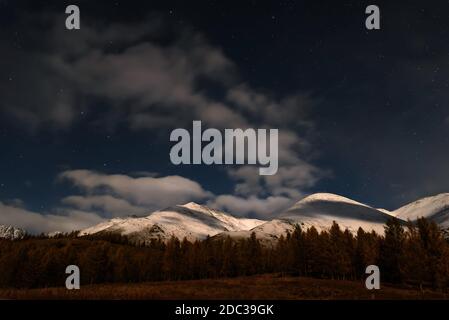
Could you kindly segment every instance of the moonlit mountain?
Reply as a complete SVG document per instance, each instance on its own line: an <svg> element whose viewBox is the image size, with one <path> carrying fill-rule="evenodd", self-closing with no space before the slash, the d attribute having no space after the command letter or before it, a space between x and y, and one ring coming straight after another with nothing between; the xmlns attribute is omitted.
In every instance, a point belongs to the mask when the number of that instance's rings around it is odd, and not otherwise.
<svg viewBox="0 0 449 320"><path fill-rule="evenodd" d="M374 231L380 234L384 233L384 225L389 218L395 217L404 223L424 217L435 222L444 230L449 227L449 193L445 193L420 199L393 211L375 208L342 196L328 193L317 193L306 197L296 203L276 218L269 221L254 219L242 218L192 202L182 205L178 205L154 212L144 217L137 217L115 218L80 231L78 236L83 236L96 234L115 233L127 236L133 241L146 243L153 239L159 239L167 242L172 236L181 240L185 238L190 241L203 240L208 237L242 239L250 237L253 232L264 243L273 243L282 235L293 231L297 224L304 230L314 226L318 231L328 230L335 220L343 230L346 229L355 234L360 227L366 231ZM10 226L0 226L0 238L13 239L22 239L26 231Z"/></svg>
<svg viewBox="0 0 449 320"><path fill-rule="evenodd" d="M391 213L399 219L414 221L419 218L423 217L433 221L437 223L441 228L446 229L449 227L449 193L444 193L434 196L426 197L413 202L402 207Z"/></svg>
<svg viewBox="0 0 449 320"><path fill-rule="evenodd" d="M233 231L241 231L250 230L265 222L261 220L253 219L237 218L223 212L216 210L191 202L184 205L180 205L154 212L147 217L135 218L116 218L106 222L81 231L80 236L84 235L113 232L128 236L130 239L140 241L148 241L152 239L160 239L164 241L169 239L173 236L182 239L186 239L192 241L205 239L208 236L213 236L222 232Z"/></svg>

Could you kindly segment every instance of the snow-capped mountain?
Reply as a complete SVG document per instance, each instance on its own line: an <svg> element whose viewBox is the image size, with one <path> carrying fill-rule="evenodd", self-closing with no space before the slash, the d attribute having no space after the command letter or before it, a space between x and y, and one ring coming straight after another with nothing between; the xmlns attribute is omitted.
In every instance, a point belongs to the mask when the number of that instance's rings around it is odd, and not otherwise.
<svg viewBox="0 0 449 320"><path fill-rule="evenodd" d="M117 232L130 238L135 241L148 241L155 238L165 241L174 236L180 239L186 239L192 241L204 239L208 236L213 236L221 232L249 230L265 222L265 221L255 219L237 218L223 212L216 210L191 202L187 204L175 206L159 211L154 212L147 217L135 218L116 218L81 231L80 236L105 232Z"/></svg>
<svg viewBox="0 0 449 320"><path fill-rule="evenodd" d="M307 229L313 226L319 230L327 229L332 226L333 221L337 222L342 229L347 229L352 232L356 232L359 227L367 231L375 230L378 233L383 233L385 223L391 216L390 212L384 209L378 209L338 195L327 193L315 193L301 200L294 205L279 217L289 221L299 223L303 229Z"/></svg>
<svg viewBox="0 0 449 320"><path fill-rule="evenodd" d="M17 228L10 226L0 225L0 239L4 239L13 240L22 239L26 234L26 233L23 229Z"/></svg>
<svg viewBox="0 0 449 320"><path fill-rule="evenodd" d="M280 236L293 231L296 225L299 225L304 231L314 226L319 232L330 228L335 220L342 230L347 229L355 234L360 226L366 231L375 231L381 235L384 231L384 226L386 221L392 216L388 210L373 208L367 205L338 195L327 193L316 193L304 198L280 215L278 219L268 221L250 230L229 232L223 232L216 236L218 238L229 236L236 239L248 238L254 232L256 237L264 243L276 241Z"/></svg>
<svg viewBox="0 0 449 320"><path fill-rule="evenodd" d="M237 218L223 212L194 203L190 203L169 208L155 212L146 217L138 218L116 218L87 229L81 231L79 236L104 232L117 232L138 241L147 241L153 238L158 238L162 240L167 240L173 236L181 239L186 238L192 241L210 236L216 238L223 238L228 236L234 239L249 238L254 231L257 238L266 243L273 243L282 235L293 231L297 223L305 230L313 226L320 231L330 228L334 220L338 223L342 229L348 229L352 232L356 232L360 226L367 231L373 230L379 233L383 233L385 223L391 216L387 210L373 208L369 206L341 196L327 193L318 193L307 197L298 202L276 219L266 221L253 219Z"/></svg>
<svg viewBox="0 0 449 320"><path fill-rule="evenodd" d="M132 240L145 241L155 238L165 241L174 236L180 239L186 238L191 241L205 239L208 235L216 239L228 237L235 239L249 238L253 232L262 243L271 244L277 241L280 236L293 231L296 225L300 225L304 231L313 226L319 231L329 229L334 221L338 223L342 230L347 229L355 234L360 227L366 231L374 231L382 235L386 221L393 216L405 223L408 220L414 221L421 216L431 219L445 229L449 227L449 193L421 199L393 211L375 208L339 195L327 193L316 193L302 199L275 219L268 221L253 219L238 218L223 212L194 203L176 206L154 212L147 217L135 218L116 218L81 231L79 236L107 232L115 232L129 236Z"/></svg>
<svg viewBox="0 0 449 320"><path fill-rule="evenodd" d="M443 193L437 195L423 198L406 205L392 212L393 215L400 219L414 221L421 217L426 218L437 223L441 228L446 229L449 227L449 193Z"/></svg>

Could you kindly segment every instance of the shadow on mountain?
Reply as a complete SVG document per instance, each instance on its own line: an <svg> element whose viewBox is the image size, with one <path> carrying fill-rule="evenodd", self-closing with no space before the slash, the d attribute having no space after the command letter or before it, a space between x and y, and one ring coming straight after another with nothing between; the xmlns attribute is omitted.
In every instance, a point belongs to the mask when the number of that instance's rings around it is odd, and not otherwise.
<svg viewBox="0 0 449 320"><path fill-rule="evenodd" d="M211 227L220 228L224 230L228 230L223 227L223 222L211 214L206 213L199 211L187 208L180 206L172 206L160 211L170 211L178 213L192 218L197 220L202 223L204 223ZM176 217L164 217L164 221L168 223L180 225L179 224L184 221Z"/></svg>
<svg viewBox="0 0 449 320"><path fill-rule="evenodd" d="M321 201L318 202L303 204L299 207L293 207L285 213L281 215L282 218L287 219L292 219L304 217L305 218L315 218L319 215L323 215L337 218L344 218L362 220L368 222L385 223L391 216L373 208L347 203L328 201Z"/></svg>

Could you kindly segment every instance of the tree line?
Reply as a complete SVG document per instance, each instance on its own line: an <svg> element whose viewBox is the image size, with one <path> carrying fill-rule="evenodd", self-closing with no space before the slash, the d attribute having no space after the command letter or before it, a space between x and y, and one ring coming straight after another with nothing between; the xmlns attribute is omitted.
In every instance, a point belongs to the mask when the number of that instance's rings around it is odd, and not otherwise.
<svg viewBox="0 0 449 320"><path fill-rule="evenodd" d="M0 240L0 287L11 287L26 288L64 286L66 276L65 267L73 263L81 268L81 285L101 283L118 283L173 280L182 280L244 276L265 273L335 279L360 280L366 278L365 269L370 264L379 265L382 282L431 287L446 290L449 286L449 245L438 225L423 218L406 226L393 217L386 223L384 236L359 229L356 234L341 229L335 221L330 230L318 232L314 227L304 230L298 225L293 232L280 237L275 245L270 247L264 246L253 233L249 239L234 240L230 238L220 239L211 238L194 242L172 238L166 243L155 239L145 245L133 243L126 237L115 234L96 235L78 238L75 233L62 235L55 238L33 237L14 241Z"/></svg>

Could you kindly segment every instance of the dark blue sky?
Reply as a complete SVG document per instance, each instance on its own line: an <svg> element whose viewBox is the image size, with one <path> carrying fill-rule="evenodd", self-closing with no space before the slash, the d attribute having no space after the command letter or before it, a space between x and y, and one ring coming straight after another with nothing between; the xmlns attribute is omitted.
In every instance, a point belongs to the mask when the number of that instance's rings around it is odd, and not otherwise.
<svg viewBox="0 0 449 320"><path fill-rule="evenodd" d="M298 195L321 191L336 193L377 206L392 209L423 196L449 191L448 145L449 129L449 30L447 2L399 1L394 4L378 1L381 12L381 30L369 31L365 29L365 1L329 1L231 2L207 1L191 2L79 1L82 25L80 32L63 30L65 4L59 2L0 1L0 116L0 201L7 204L19 198L24 208L41 213L53 213L64 197L76 194L87 196L104 194L105 190L91 189L82 182L57 180L61 172L82 169L107 175L120 174L132 177L178 175L198 183L205 190L217 195L229 194L243 198L278 196L293 198ZM299 170L306 164L312 166L306 180L287 181L268 187L261 180L261 191L239 193L234 189L243 176L231 178L228 167L184 166L176 167L169 162L169 132L177 126L184 127L208 112L210 103L226 104L226 108L242 115L249 124L269 125L295 133L295 144L287 148L302 161L287 164ZM260 95L264 106L275 105L280 121L260 121L256 113L245 113L229 95L237 87L249 95ZM151 86L154 78L144 79L139 75L140 62L145 76L156 70L163 80L165 69L174 74L173 88ZM206 104L198 110L181 99L172 102L169 91L186 85L192 91L188 98ZM200 60L219 55L221 60L203 68ZM292 96L296 96L297 108L285 102ZM121 193L110 189L107 193L119 198ZM144 114L152 119L140 127ZM212 121L201 119L210 126L221 127ZM221 117L219 111L210 115L214 120ZM100 189L112 188L105 182ZM185 57L187 66L179 63ZM196 75L190 80L189 70ZM245 214L257 214L256 209ZM165 120L175 118L174 124ZM287 194L280 190L288 187Z"/></svg>

